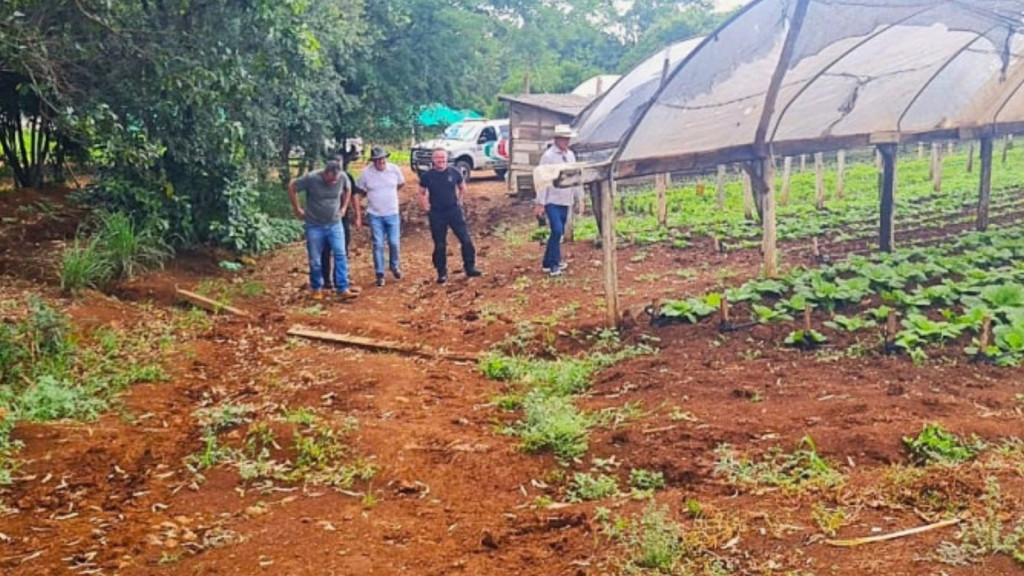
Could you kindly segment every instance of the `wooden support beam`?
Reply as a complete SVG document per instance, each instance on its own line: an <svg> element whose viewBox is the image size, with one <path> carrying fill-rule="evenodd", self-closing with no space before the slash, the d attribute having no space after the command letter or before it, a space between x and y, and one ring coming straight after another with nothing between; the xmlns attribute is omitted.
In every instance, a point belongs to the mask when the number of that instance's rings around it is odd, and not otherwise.
<svg viewBox="0 0 1024 576"><path fill-rule="evenodd" d="M663 228L667 226L667 173L662 173L655 176L655 186L657 198L657 220L659 227Z"/></svg>
<svg viewBox="0 0 1024 576"><path fill-rule="evenodd" d="M563 242L568 243L573 243L575 240L574 226L576 217L577 207L577 201L574 199L572 204L569 208L566 222L563 234Z"/></svg>
<svg viewBox="0 0 1024 576"><path fill-rule="evenodd" d="M774 189L774 169L770 158L763 158L751 163L748 176L752 185L754 195L759 198L762 216L763 239L762 237L763 271L766 278L774 278L778 276L777 236L776 207Z"/></svg>
<svg viewBox="0 0 1024 576"><path fill-rule="evenodd" d="M918 160L922 160L924 156L924 142L918 142L917 151L917 158Z"/></svg>
<svg viewBox="0 0 1024 576"><path fill-rule="evenodd" d="M806 154L800 154L799 158L800 160L800 172L802 173L806 171Z"/></svg>
<svg viewBox="0 0 1024 576"><path fill-rule="evenodd" d="M750 175L746 169L740 169L743 183L743 206L745 219L749 220L753 220L753 209L754 199Z"/></svg>
<svg viewBox="0 0 1024 576"><path fill-rule="evenodd" d="M601 199L603 228L602 229L602 239L606 316L607 327L616 328L620 320L619 309L618 277L616 255L614 198L613 181L603 181L599 184Z"/></svg>
<svg viewBox="0 0 1024 576"><path fill-rule="evenodd" d="M991 188L993 145L992 137L984 137L981 139L980 162L980 180L976 227L978 231L985 231L989 223L989 209Z"/></svg>
<svg viewBox="0 0 1024 576"><path fill-rule="evenodd" d="M894 200L897 154L897 146L893 144L884 144L877 147L882 159L883 167L881 178L880 223L880 249L886 252L893 251L894 227Z"/></svg>
<svg viewBox="0 0 1024 576"><path fill-rule="evenodd" d="M717 199L717 207L720 211L724 209L725 203L725 189L726 167L725 165L718 165L717 170L716 195Z"/></svg>
<svg viewBox="0 0 1024 576"><path fill-rule="evenodd" d="M931 175L934 191L940 192L942 187L942 151L940 145L937 143L932 143L932 160Z"/></svg>
<svg viewBox="0 0 1024 576"><path fill-rule="evenodd" d="M779 199L779 204L784 205L788 204L789 200L792 171L792 157L786 156L784 160L782 187Z"/></svg>
<svg viewBox="0 0 1024 576"><path fill-rule="evenodd" d="M1004 136L1002 155L1002 159L1001 161L1002 165L1006 165L1009 150L1013 144L1013 134L1008 134Z"/></svg>
<svg viewBox="0 0 1024 576"><path fill-rule="evenodd" d="M836 198L842 198L844 191L845 166L846 162L846 153L844 149L837 152L837 175L836 190L835 194Z"/></svg>
<svg viewBox="0 0 1024 576"><path fill-rule="evenodd" d="M815 167L816 171L816 208L820 210L824 209L825 203L825 197L824 168L823 153L818 152L814 154Z"/></svg>
<svg viewBox="0 0 1024 576"><path fill-rule="evenodd" d="M176 296L180 299L188 302L198 307L214 313L227 312L233 315L240 316L249 316L248 312L214 300L205 297L194 292L176 288Z"/></svg>
<svg viewBox="0 0 1024 576"><path fill-rule="evenodd" d="M966 169L967 173L972 173L973 171L974 160L975 146L973 139L970 143L968 153Z"/></svg>
<svg viewBox="0 0 1024 576"><path fill-rule="evenodd" d="M464 352L451 352L435 350L421 343L405 343L382 340L373 338L353 335L311 330L294 326L287 331L288 335L352 346L377 351L394 352L431 358L440 358L459 361L475 361L479 360L479 354Z"/></svg>

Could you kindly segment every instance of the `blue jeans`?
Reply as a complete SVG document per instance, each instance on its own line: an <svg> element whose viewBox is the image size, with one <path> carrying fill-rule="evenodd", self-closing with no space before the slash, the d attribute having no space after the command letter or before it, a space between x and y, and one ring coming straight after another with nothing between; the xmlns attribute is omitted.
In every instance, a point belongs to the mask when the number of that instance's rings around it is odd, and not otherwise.
<svg viewBox="0 0 1024 576"><path fill-rule="evenodd" d="M400 215L380 216L369 214L368 218L371 231L374 269L377 276L381 276L385 273L384 264L384 245L386 240L388 245L389 265L391 270L396 271L400 269Z"/></svg>
<svg viewBox="0 0 1024 576"><path fill-rule="evenodd" d="M551 204L545 204L545 210L550 227L550 233L547 244L542 263L543 267L548 269L557 267L561 263L560 245L565 229L568 217L570 207L561 205Z"/></svg>
<svg viewBox="0 0 1024 576"><path fill-rule="evenodd" d="M306 223L305 228L310 271L310 285L312 290L319 291L324 287L322 255L325 245L329 246L335 260L334 275L334 287L339 293L348 289L349 285L347 258L345 252L345 235L341 222L331 225L319 225Z"/></svg>

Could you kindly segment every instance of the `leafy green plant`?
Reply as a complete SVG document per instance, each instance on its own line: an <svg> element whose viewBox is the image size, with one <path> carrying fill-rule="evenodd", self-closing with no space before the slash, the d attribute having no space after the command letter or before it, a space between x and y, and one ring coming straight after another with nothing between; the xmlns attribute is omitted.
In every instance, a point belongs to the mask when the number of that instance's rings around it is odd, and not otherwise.
<svg viewBox="0 0 1024 576"><path fill-rule="evenodd" d="M828 338L823 334L813 329L808 331L802 330L791 331L784 340L785 345L807 350L813 350L828 342Z"/></svg>
<svg viewBox="0 0 1024 576"><path fill-rule="evenodd" d="M614 496L619 492L618 483L614 476L603 474L592 474L576 472L567 489L567 497L570 502L577 502L598 500Z"/></svg>
<svg viewBox="0 0 1024 576"><path fill-rule="evenodd" d="M104 257L108 261L113 276L122 279L130 279L142 272L152 269L162 267L164 261L173 254L172 249L167 245L154 224L150 223L139 225L127 214L120 212L104 212L99 215L97 235Z"/></svg>
<svg viewBox="0 0 1024 576"><path fill-rule="evenodd" d="M76 237L70 246L66 247L62 254L59 272L61 289L72 294L86 288L100 288L107 282L112 272L110 263L106 257L98 240L94 238L90 239Z"/></svg>
<svg viewBox="0 0 1024 576"><path fill-rule="evenodd" d="M682 534L678 525L670 520L667 508L659 507L652 501L645 508L639 521L629 526L624 533L624 540L629 553L625 571L628 574L645 573L642 571L653 571L657 574L670 574L683 557L684 551Z"/></svg>
<svg viewBox="0 0 1024 576"><path fill-rule="evenodd" d="M572 460L585 454L589 446L589 430L592 424L591 419L579 411L571 399L558 396L547 396L538 392L531 392L526 398L524 405L525 417L523 421L508 431L522 438L524 449L532 452L549 449L559 458L565 460Z"/></svg>
<svg viewBox="0 0 1024 576"><path fill-rule="evenodd" d="M875 326L877 325L875 321L857 316L848 317L840 314L836 314L831 321L826 321L824 325L835 330L840 330L848 332L852 332Z"/></svg>
<svg viewBox="0 0 1024 576"><path fill-rule="evenodd" d="M629 486L637 490L646 491L652 491L661 489L665 487L665 481L663 472L641 469L631 469L629 477Z"/></svg>
<svg viewBox="0 0 1024 576"><path fill-rule="evenodd" d="M976 439L970 443L964 441L956 435L948 431L939 424L926 424L916 438L904 437L903 441L915 463L923 465L932 463L947 464L956 464L968 461L976 458L983 448L983 444Z"/></svg>
<svg viewBox="0 0 1024 576"><path fill-rule="evenodd" d="M751 305L754 312L759 323L765 324L774 322L793 321L794 319L792 315L780 309L774 309L755 303Z"/></svg>
<svg viewBox="0 0 1024 576"><path fill-rule="evenodd" d="M696 323L701 319L709 316L717 311L721 301L722 296L716 293L712 293L702 298L692 298L667 302L661 307L660 315L666 318L674 318L683 320L689 323Z"/></svg>

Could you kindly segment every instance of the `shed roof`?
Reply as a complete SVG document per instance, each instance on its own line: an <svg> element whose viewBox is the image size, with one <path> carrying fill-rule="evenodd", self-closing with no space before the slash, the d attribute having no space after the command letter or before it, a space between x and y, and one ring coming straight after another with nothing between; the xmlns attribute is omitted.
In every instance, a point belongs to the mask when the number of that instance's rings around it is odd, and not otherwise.
<svg viewBox="0 0 1024 576"><path fill-rule="evenodd" d="M574 118L590 103L593 97L573 94L521 94L519 95L499 95L499 100L518 103L570 116Z"/></svg>
<svg viewBox="0 0 1024 576"><path fill-rule="evenodd" d="M783 155L878 143L933 138L962 138L1024 129L1024 0L754 0L673 66L653 96L640 90L630 98L639 111L613 156L613 174L620 176L656 173L671 169L698 169L725 162L752 160L774 153ZM582 124L578 143L585 146L607 142Z"/></svg>

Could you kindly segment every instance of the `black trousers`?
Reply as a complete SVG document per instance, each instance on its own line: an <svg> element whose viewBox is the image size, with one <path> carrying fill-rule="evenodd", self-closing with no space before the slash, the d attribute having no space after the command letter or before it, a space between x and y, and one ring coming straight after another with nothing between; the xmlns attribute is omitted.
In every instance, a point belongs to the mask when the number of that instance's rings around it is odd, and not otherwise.
<svg viewBox="0 0 1024 576"><path fill-rule="evenodd" d="M434 245L433 258L433 265L439 274L447 273L447 235L449 227L460 242L462 259L466 271L474 270L476 253L468 230L468 226L461 207L457 206L441 211L437 211L432 208L429 214L430 229Z"/></svg>
<svg viewBox="0 0 1024 576"><path fill-rule="evenodd" d="M333 289L333 265L332 252L329 245L325 244L321 258L323 274L323 282L326 289ZM347 215L341 220L343 226L345 241L345 246L346 258L350 253L349 246L351 241L350 226L350 221Z"/></svg>

